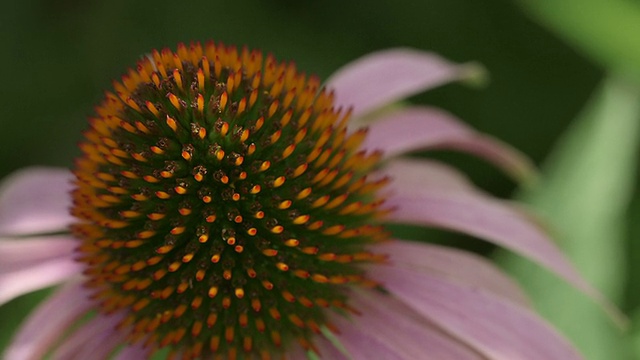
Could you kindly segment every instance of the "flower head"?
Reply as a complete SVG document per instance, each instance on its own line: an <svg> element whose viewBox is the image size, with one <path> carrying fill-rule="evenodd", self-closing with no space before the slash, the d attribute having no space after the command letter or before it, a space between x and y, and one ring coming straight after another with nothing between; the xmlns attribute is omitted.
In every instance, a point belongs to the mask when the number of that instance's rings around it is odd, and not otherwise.
<svg viewBox="0 0 640 360"><path fill-rule="evenodd" d="M79 248L86 275L103 312L127 311L123 325L131 325L131 339L147 339L153 346L173 344L176 348L207 357L209 353L274 353L283 343L296 339L306 347L312 346L311 336L327 323L325 308L348 310L346 289L352 286L372 286L360 264L383 259L364 248L387 237L379 219L385 212L375 191L384 185L386 179L373 180L367 177L381 155L358 150L367 132L362 129L347 135L348 112L333 107L331 94L322 89L318 80L298 73L293 64L278 63L270 56L263 61L261 52L210 44L205 47L180 45L176 54L166 50L143 59L136 69L114 85L117 94L108 93L81 145L84 156L77 161L73 213L81 220L72 228L82 243Z"/></svg>
<svg viewBox="0 0 640 360"><path fill-rule="evenodd" d="M62 197L70 179L67 171L31 170L7 180L0 194L0 233L8 237L0 242L0 299L5 301L28 291L73 278L31 315L5 354L8 359L38 358L43 355L105 358L117 352L120 358L138 359L166 347L179 358L261 358L286 357L439 359L512 358L578 359L577 353L528 308L526 297L514 283L483 258L446 247L392 239L384 225L394 222L433 226L461 231L496 242L540 262L590 294L594 294L543 233L523 212L477 191L458 172L433 161L400 159L399 155L420 149L453 148L481 156L520 178L531 170L525 158L497 141L468 129L440 110L414 106L385 112L366 128L361 128L363 115L409 95L464 76L470 68L452 65L433 55L407 50L394 50L374 54L342 69L323 87L318 79L299 73L293 63L280 63L258 52L210 43L151 53L117 83L90 120L74 171L71 218L58 211L70 203ZM70 223L73 235L41 235L63 229ZM35 212L43 198L33 191L55 196ZM19 235L40 233L31 239L10 239Z"/></svg>

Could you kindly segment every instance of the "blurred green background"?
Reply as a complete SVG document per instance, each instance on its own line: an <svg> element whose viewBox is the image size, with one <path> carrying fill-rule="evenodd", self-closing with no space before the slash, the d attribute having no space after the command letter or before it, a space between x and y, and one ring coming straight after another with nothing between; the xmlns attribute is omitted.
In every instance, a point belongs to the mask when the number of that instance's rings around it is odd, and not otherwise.
<svg viewBox="0 0 640 360"><path fill-rule="evenodd" d="M515 4L507 0L475 1L468 0L426 1L405 0L350 1L266 0L213 1L131 1L29 0L4 4L0 20L2 88L0 176L25 165L44 164L68 166L78 152L75 145L95 104L102 99L103 91L143 54L155 48L174 47L177 42L216 40L259 48L280 58L295 60L300 68L325 78L341 65L373 50L399 46L408 46L436 52L457 62L479 61L489 69L491 80L489 86L481 90L452 85L421 96L416 101L436 104L451 111L478 128L515 145L538 161L544 158L555 138L574 116L592 91L601 74L599 69L525 16ZM485 184L500 182L496 189L508 184L495 179L484 179Z"/></svg>
<svg viewBox="0 0 640 360"><path fill-rule="evenodd" d="M517 2L505 0L377 0L373 1L311 0L158 1L28 0L4 3L0 15L0 110L0 177L28 165L52 165L70 167L78 151L76 145L95 104L101 101L104 90L143 54L155 48L174 47L179 42L215 40L262 49L283 60L295 59L299 68L325 78L342 65L373 50L403 46L436 52L456 62L478 61L488 69L490 80L486 87L477 88L455 83L415 97L412 102L431 104L447 109L475 127L516 146L540 165L564 131L579 113L604 77L607 62L596 56L598 64L589 60L590 48L584 52L565 43L566 36L559 36L543 27ZM480 161L456 154L436 154L464 169L478 185L500 196L509 196L517 186L502 174ZM22 297L0 309L0 350L6 344L17 320L34 301L32 297ZM433 231L421 234L488 253L492 248L464 237ZM640 295L624 276L618 281L627 289L619 305L630 312L640 303ZM621 233L639 235L636 218L623 214ZM624 273L635 273L633 251L628 251L629 264ZM626 248L634 250L639 246L624 242ZM632 208L640 207L637 194Z"/></svg>

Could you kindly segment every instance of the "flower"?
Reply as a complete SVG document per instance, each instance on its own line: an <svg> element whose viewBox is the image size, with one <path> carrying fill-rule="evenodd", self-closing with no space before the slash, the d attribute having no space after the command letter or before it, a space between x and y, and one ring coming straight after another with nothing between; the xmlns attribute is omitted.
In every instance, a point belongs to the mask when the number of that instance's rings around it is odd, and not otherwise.
<svg viewBox="0 0 640 360"><path fill-rule="evenodd" d="M387 105L437 85L465 77L471 68L452 64L433 55L403 48L371 54L339 70L323 88L316 78L299 73L293 64L280 63L258 52L210 43L152 53L116 83L90 121L73 174L61 169L29 168L6 179L0 192L0 298L2 302L43 287L65 283L30 315L4 354L7 359L38 359L49 353L55 358L103 358L140 359L168 346L172 355L183 358L237 357L286 358L429 359L579 359L578 352L530 309L526 297L515 283L485 259L456 249L392 238L385 224L405 223L449 229L484 238L533 259L598 299L598 295L575 271L535 222L519 208L479 192L458 172L438 162L401 156L414 151L441 148L463 150L492 162L515 177L526 177L531 168L525 157L496 140L471 130L440 109L412 106L376 112Z"/></svg>

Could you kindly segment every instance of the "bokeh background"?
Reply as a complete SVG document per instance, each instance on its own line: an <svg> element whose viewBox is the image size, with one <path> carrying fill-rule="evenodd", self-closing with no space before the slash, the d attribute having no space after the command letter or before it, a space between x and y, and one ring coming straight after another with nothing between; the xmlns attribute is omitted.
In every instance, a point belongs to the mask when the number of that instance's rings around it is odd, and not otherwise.
<svg viewBox="0 0 640 360"><path fill-rule="evenodd" d="M610 69L607 63L554 29L522 3L506 0L372 0L249 0L217 1L213 0L165 1L28 0L5 2L0 13L0 178L21 167L32 165L70 166L79 152L76 145L95 104L101 101L104 90L142 55L154 48L174 47L179 42L214 40L261 49L283 60L295 59L299 68L326 78L337 68L362 55L380 49L402 46L436 52L456 62L478 61L487 69L489 81L480 87L467 84L452 84L415 97L412 102L435 105L448 110L478 129L512 144L530 156L538 164L543 164L560 137L581 112ZM637 211L625 211L619 230L624 234L623 253L616 276L622 290L615 299L623 310L631 314L640 301L632 275L640 271L634 260L638 232L632 225L638 223ZM499 196L510 197L518 185L486 164L459 154L440 153L433 156L451 161L467 172L476 184ZM17 323L34 303L43 296L42 292L15 300L0 309L0 350L4 347ZM493 248L479 241L443 232L409 229L424 238L453 244L493 256ZM633 338L613 328L605 320L603 325L615 339ZM557 308L571 309L574 296L556 300ZM609 351L583 350L589 358L598 359ZM635 168L630 168L625 176L636 179ZM581 335L569 334L579 344ZM594 306L585 311L600 311ZM639 207L634 199L632 209Z"/></svg>
<svg viewBox="0 0 640 360"><path fill-rule="evenodd" d="M40 164L70 166L77 153L76 143L95 104L101 100L104 91L145 53L155 48L173 47L179 42L215 40L262 49L282 59L294 59L300 68L325 78L340 66L368 52L391 47L406 46L437 52L456 62L479 61L489 70L490 83L483 89L452 85L418 97L416 101L436 104L456 114L478 128L515 145L538 161L542 160L556 137L575 116L601 76L602 71L531 20L512 1L496 0L479 2L468 0L426 1L404 0L349 1L269 0L207 1L191 0L186 3L171 1L132 1L28 0L4 4L0 20L2 87L0 175L27 165ZM498 180L484 180L488 184Z"/></svg>

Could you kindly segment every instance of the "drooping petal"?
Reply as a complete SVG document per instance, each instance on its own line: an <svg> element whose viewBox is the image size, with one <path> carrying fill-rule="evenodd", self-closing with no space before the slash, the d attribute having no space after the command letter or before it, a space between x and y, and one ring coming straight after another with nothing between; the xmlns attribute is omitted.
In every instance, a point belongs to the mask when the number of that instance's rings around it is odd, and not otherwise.
<svg viewBox="0 0 640 360"><path fill-rule="evenodd" d="M372 150L382 150L387 158L419 150L443 149L464 151L483 158L501 168L517 180L527 179L534 173L533 166L527 158L516 150L494 138L479 133L465 125L450 114L438 109L418 106L396 110L388 113L369 127L369 134L361 147Z"/></svg>
<svg viewBox="0 0 640 360"><path fill-rule="evenodd" d="M477 287L525 307L531 305L526 296L519 286L503 272L488 261L481 257L467 252L443 246L405 241L392 241L376 245L373 249L377 252L387 254L390 262L397 267L425 273L432 276L439 277L452 281L459 282L464 285Z"/></svg>
<svg viewBox="0 0 640 360"><path fill-rule="evenodd" d="M393 344L381 340L375 337L370 334L366 334L362 332L351 322L345 319L339 318L335 318L333 321L339 328L345 340L343 344L353 359L375 359L400 360L404 360L399 349L394 348Z"/></svg>
<svg viewBox="0 0 640 360"><path fill-rule="evenodd" d="M435 87L463 78L474 71L478 71L477 66L453 64L435 54L404 48L398 48L375 52L349 63L334 73L328 80L326 84L327 88L335 90L335 106L347 108L354 106L352 116L355 118L400 100Z"/></svg>
<svg viewBox="0 0 640 360"><path fill-rule="evenodd" d="M72 255L74 248L78 246L78 241L67 236L47 236L45 237L31 237L23 239L0 239L0 274L6 273L18 269L25 268L43 261L59 258L61 257L68 258Z"/></svg>
<svg viewBox="0 0 640 360"><path fill-rule="evenodd" d="M112 353L117 346L125 341L123 334L115 329L116 325L122 320L123 316L119 314L104 315L100 314L80 326L59 345L52 356L52 360L85 359L106 359L110 353ZM136 359L141 359L144 357L139 357Z"/></svg>
<svg viewBox="0 0 640 360"><path fill-rule="evenodd" d="M363 314L352 317L350 322L345 320L337 322L341 333L339 337L348 350L360 351L354 348L353 339L357 343L367 338L373 344L380 344L394 352L397 358L406 360L417 359L483 359L480 355L463 344L427 322L423 316L388 294L383 294L376 291L355 291L351 295L352 305ZM361 359L356 355L354 359Z"/></svg>
<svg viewBox="0 0 640 360"><path fill-rule="evenodd" d="M39 360L44 356L71 325L91 308L93 304L89 299L86 291L77 281L63 287L37 307L26 320L6 350L3 359L10 360Z"/></svg>
<svg viewBox="0 0 640 360"><path fill-rule="evenodd" d="M596 300L615 318L620 318L617 311L602 295L583 279L541 227L535 223L518 209L500 201L494 200L481 194L439 192L435 189L425 188L421 191L410 195L398 193L387 198L387 204L395 209L387 219L392 222L415 224L461 232L493 242L537 262L566 280Z"/></svg>
<svg viewBox="0 0 640 360"><path fill-rule="evenodd" d="M286 360L308 360L307 352L298 344L296 343L292 343L287 349L284 355ZM335 360L339 360L339 358L335 358Z"/></svg>
<svg viewBox="0 0 640 360"><path fill-rule="evenodd" d="M69 193L72 188L73 175L68 170L56 168L34 167L21 170L4 179L0 186L0 235L8 236L15 235L23 235L64 231L73 220L69 213L70 201Z"/></svg>
<svg viewBox="0 0 640 360"><path fill-rule="evenodd" d="M336 348L334 344L326 338L319 336L313 339L319 351L319 357L324 360L324 359L331 360L354 360L354 358L346 355ZM308 357L303 357L299 360L308 360ZM288 360L298 360L298 358L292 358Z"/></svg>
<svg viewBox="0 0 640 360"><path fill-rule="evenodd" d="M75 275L81 274L82 266L70 257L61 257L41 262L35 263L30 266L14 270L4 273L0 273L0 305L5 303L21 295L37 290L58 284L67 280Z"/></svg>
<svg viewBox="0 0 640 360"><path fill-rule="evenodd" d="M392 189L395 191L399 188L403 194L411 194L426 187L433 188L437 188L439 192L447 191L452 192L472 192L476 191L472 183L457 170L445 164L432 160L409 158L394 158L385 163L380 169L376 170L376 176L381 178L385 177L393 179Z"/></svg>
<svg viewBox="0 0 640 360"><path fill-rule="evenodd" d="M143 359L147 358L149 353L148 349L144 348L141 343L134 344L136 345L127 346L121 351L117 355L116 360L134 360Z"/></svg>
<svg viewBox="0 0 640 360"><path fill-rule="evenodd" d="M423 316L432 321L448 333L467 343L488 358L494 360L532 359L561 360L582 359L577 351L559 334L543 320L530 311L474 287L465 286L421 273L392 266L378 266L369 267L369 273L384 284L385 288Z"/></svg>

